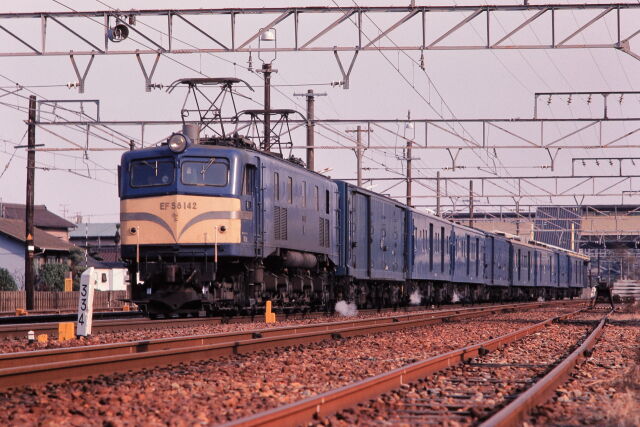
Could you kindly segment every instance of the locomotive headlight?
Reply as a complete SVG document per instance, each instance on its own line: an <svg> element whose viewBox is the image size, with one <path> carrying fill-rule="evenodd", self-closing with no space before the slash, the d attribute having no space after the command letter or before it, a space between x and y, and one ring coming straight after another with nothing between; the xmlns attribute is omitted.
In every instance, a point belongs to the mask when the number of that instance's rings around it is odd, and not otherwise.
<svg viewBox="0 0 640 427"><path fill-rule="evenodd" d="M168 145L171 151L175 153L179 153L183 152L186 148L189 142L188 138L184 135L180 133L174 133L168 140Z"/></svg>

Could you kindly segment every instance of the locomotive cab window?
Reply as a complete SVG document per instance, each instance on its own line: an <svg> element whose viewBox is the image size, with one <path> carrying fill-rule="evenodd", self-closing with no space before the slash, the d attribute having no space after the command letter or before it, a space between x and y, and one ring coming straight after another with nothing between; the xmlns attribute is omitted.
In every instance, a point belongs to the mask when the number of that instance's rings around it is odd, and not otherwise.
<svg viewBox="0 0 640 427"><path fill-rule="evenodd" d="M256 168L252 165L246 165L245 167L243 179L242 194L245 195L253 195L253 190L255 183L255 172Z"/></svg>
<svg viewBox="0 0 640 427"><path fill-rule="evenodd" d="M208 159L188 160L183 161L181 167L181 180L183 184L198 186L226 186L228 182L229 168L228 160L223 158L215 158L213 157Z"/></svg>
<svg viewBox="0 0 640 427"><path fill-rule="evenodd" d="M168 159L148 159L146 160L136 160L131 162L130 169L130 181L132 187L144 187L169 185L174 182L175 170L175 166L173 161Z"/></svg>

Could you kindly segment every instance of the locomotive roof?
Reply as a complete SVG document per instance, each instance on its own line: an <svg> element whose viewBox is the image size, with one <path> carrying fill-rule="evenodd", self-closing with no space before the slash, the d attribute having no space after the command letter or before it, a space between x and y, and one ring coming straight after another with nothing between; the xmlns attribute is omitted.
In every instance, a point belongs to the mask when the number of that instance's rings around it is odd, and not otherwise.
<svg viewBox="0 0 640 427"><path fill-rule="evenodd" d="M187 150L195 148L198 152L198 154L204 154L204 151L210 149L236 151L240 151L253 154L262 155L269 158L283 163L284 164L296 167L307 173L312 174L330 181L337 181L315 171L312 171L300 164L283 158L277 152L267 152L255 149L228 145L204 144L191 144L187 149ZM135 158L144 157L144 155L163 155L167 154L171 155L175 155L168 147L165 142L162 144L124 152L122 156L132 156Z"/></svg>

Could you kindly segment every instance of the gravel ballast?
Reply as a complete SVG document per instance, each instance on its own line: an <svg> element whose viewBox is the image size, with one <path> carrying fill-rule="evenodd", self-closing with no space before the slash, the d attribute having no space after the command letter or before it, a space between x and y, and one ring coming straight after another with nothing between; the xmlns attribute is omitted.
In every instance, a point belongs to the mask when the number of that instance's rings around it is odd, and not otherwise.
<svg viewBox="0 0 640 427"><path fill-rule="evenodd" d="M288 403L460 347L489 339L522 328L524 318L528 323L542 320L567 311L566 309L552 310L546 309L496 315L399 331L271 350L172 367L161 368L124 375L112 375L87 381L77 381L54 385L23 388L0 394L0 403L4 409L0 415L0 424L43 425L102 425L106 423L138 425L182 425L220 423Z"/></svg>

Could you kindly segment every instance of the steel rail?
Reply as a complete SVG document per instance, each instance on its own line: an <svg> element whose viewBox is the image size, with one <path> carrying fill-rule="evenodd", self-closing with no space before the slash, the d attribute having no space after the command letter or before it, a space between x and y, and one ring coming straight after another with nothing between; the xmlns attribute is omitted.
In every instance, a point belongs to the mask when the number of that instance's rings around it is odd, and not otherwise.
<svg viewBox="0 0 640 427"><path fill-rule="evenodd" d="M196 318L174 319L152 320L147 319L141 320L129 319L94 321L93 326L93 332L115 332L131 330L148 329L158 329L172 327L185 327L201 325L206 323L217 324L223 323L223 318L219 317L212 317L208 318ZM33 330L36 335L41 334L55 335L58 331L58 322L49 322L45 323L34 323L18 324L0 325L0 338L21 338L26 337L27 331ZM74 321L76 316L72 319L64 321ZM241 321L240 317L234 321Z"/></svg>
<svg viewBox="0 0 640 427"><path fill-rule="evenodd" d="M119 319L94 321L93 328L94 333L117 332L135 330L174 328L185 328L194 326L215 325L226 323L246 323L253 322L262 315L255 316L212 317L196 318L177 318L148 320L150 319ZM0 325L0 338L26 338L27 332L32 330L36 335L43 334L56 335L58 331L58 321L49 323L28 323ZM389 308L360 310L359 314L371 314L382 312L398 311L400 317L400 312L410 312L420 310L426 310L424 306L411 306L398 309ZM322 312L282 314L278 313L278 317L283 316L287 320L299 318L318 318L332 315ZM457 308L438 311L434 313L445 313L462 309ZM75 321L75 318L59 321Z"/></svg>
<svg viewBox="0 0 640 427"><path fill-rule="evenodd" d="M394 370L372 377L299 401L246 417L224 424L226 426L273 426L306 424L331 415L339 411L398 388L403 385L484 354L536 332L556 321L565 319L584 310L580 309L576 311L552 318L487 341L458 349L398 368Z"/></svg>
<svg viewBox="0 0 640 427"><path fill-rule="evenodd" d="M571 371L578 363L582 359L588 357L590 352L603 332L603 329L608 317L614 311L610 311L599 323L581 345L559 364L542 378L526 391L521 394L514 400L481 424L481 427L506 427L515 425L519 425L530 410L546 401L554 393L557 388L567 380Z"/></svg>
<svg viewBox="0 0 640 427"><path fill-rule="evenodd" d="M226 323L246 323L253 322L262 315L254 316L213 317L195 318L184 318L158 319L152 320L145 318L140 320L124 319L116 319L100 321L94 321L93 332L118 332L132 330L174 328L185 328L193 326L214 325ZM27 332L32 330L36 335L43 334L56 335L58 331L58 321L55 322L39 323L40 322L0 325L0 338L26 338ZM314 312L305 314L299 313L284 314L276 313L286 319L327 317L332 316L322 312ZM380 310L374 309L359 310L360 314L366 314L392 311L392 308L384 308ZM424 306L410 306L396 310L408 312L419 310L425 310ZM72 315L70 317L59 321L75 321L76 316ZM442 313L447 311L437 311Z"/></svg>
<svg viewBox="0 0 640 427"><path fill-rule="evenodd" d="M391 331L489 314L551 305L547 303L486 307L476 310L468 309L461 313L439 316L429 313L401 316L405 321L395 317L339 322L227 334L212 335L203 344L202 337L186 337L196 341L191 343L174 339L142 341L118 347L118 344L67 349L63 352L70 359L54 362L47 361L56 358L55 351L13 353L2 355L4 366L12 366L0 369L0 389L74 379L80 379L100 375L146 369L151 367L168 365L246 353L278 347L305 344L331 339ZM83 350L93 355L86 358ZM178 348L162 348L175 344ZM29 360L31 364L24 365L24 360Z"/></svg>
<svg viewBox="0 0 640 427"><path fill-rule="evenodd" d="M116 319L101 321L94 321L93 328L94 332L115 332L131 330L148 329L160 329L165 328L199 326L210 324L215 325L225 323L238 323L253 322L257 316L210 317L196 318L184 318L156 319L152 320L145 318L140 320L122 319ZM55 322L40 323L40 322L0 325L0 338L19 338L26 337L27 331L32 330L37 334L47 333L56 335L58 328L58 321ZM327 315L322 312L305 313L306 318L315 318ZM61 319L59 321L75 321L78 314L71 314L69 318ZM302 316L301 312L287 315L287 319ZM374 312L377 310L362 310L362 313ZM383 313L391 309L382 309ZM412 307L406 307L411 311ZM0 318L0 322L4 319Z"/></svg>
<svg viewBox="0 0 640 427"><path fill-rule="evenodd" d="M0 326L5 325L16 326L22 324L35 324L52 323L70 321L75 321L77 318L77 310L68 310L64 313L53 310L46 312L42 312L37 314L33 313L25 316L6 315L4 316L0 315ZM103 311L96 310L94 313L94 320L108 320L143 317L143 313L138 311L130 311L126 312L121 310Z"/></svg>
<svg viewBox="0 0 640 427"><path fill-rule="evenodd" d="M64 361L79 360L86 358L138 353L142 352L199 346L279 336L322 331L328 331L363 326L382 325L404 321L418 321L433 323L445 321L455 316L491 314L519 309L540 308L540 303L533 304L507 305L449 310L364 319L357 319L324 323L234 332L162 338L155 339L73 347L34 351L18 352L0 354L0 369L14 367Z"/></svg>

